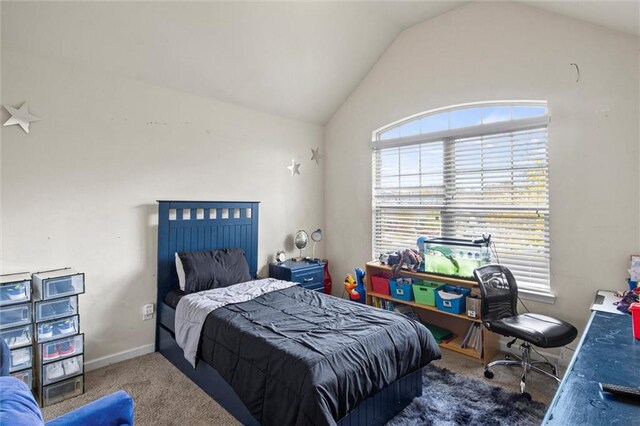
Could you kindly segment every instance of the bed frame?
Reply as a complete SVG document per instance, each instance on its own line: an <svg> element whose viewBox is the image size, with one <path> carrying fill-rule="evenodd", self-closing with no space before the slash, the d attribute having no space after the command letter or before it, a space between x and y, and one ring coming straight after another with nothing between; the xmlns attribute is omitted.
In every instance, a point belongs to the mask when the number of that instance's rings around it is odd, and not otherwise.
<svg viewBox="0 0 640 426"><path fill-rule="evenodd" d="M175 310L164 302L167 293L176 288L178 281L175 266L175 252L200 251L239 247L244 250L252 277L256 277L257 269L259 207L257 201L237 202L165 201L159 201L158 244L157 299L158 314L156 328L156 351L158 351L244 425L260 425L231 387L214 368L204 362L198 362L195 369L185 360L182 349L176 343L174 330ZM422 371L418 370L398 380L362 402L351 412L336 422L341 426L358 426L383 425L403 409L416 397L422 395Z"/></svg>

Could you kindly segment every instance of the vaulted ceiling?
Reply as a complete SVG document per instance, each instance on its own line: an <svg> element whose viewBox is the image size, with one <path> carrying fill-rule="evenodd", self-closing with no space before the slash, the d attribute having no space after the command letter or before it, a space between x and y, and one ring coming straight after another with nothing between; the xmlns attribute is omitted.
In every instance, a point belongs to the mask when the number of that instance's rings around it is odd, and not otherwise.
<svg viewBox="0 0 640 426"><path fill-rule="evenodd" d="M325 123L343 102L399 33L410 26L464 5L466 1L394 2L183 2L8 2L2 1L2 48L39 56L69 64L245 106L254 109L309 122ZM610 2L525 2L531 5L637 35L638 31L638 2L623 2L613 6Z"/></svg>

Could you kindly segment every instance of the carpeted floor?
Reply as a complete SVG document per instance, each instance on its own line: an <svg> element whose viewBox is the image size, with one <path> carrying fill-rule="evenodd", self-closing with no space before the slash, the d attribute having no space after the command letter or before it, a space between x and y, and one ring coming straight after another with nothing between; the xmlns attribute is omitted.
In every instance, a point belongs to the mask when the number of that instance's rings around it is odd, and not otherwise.
<svg viewBox="0 0 640 426"><path fill-rule="evenodd" d="M163 357L158 352L85 373L85 395L42 409L46 421L112 392L122 389L132 395L135 405L135 426L180 425L202 426L209 425L238 425L237 421ZM444 367L458 374L458 380L464 380L470 377L476 378L480 385L486 383L491 386L497 386L508 392L517 392L519 380L517 369L504 368L495 370L496 376L491 382L483 377L481 364L465 357L443 349L443 359L433 363L438 367ZM535 400L548 404L552 398L556 388L555 384L549 380L533 375L527 388ZM506 415L508 411L518 410L522 407L507 399L503 411L498 410L493 413L498 417ZM437 425L455 425L455 421L433 423ZM404 423L393 423L400 425L429 424L430 423ZM481 391L473 394L497 391ZM443 373L450 379L449 373ZM453 388L465 387L458 385ZM483 406L485 400L481 399Z"/></svg>

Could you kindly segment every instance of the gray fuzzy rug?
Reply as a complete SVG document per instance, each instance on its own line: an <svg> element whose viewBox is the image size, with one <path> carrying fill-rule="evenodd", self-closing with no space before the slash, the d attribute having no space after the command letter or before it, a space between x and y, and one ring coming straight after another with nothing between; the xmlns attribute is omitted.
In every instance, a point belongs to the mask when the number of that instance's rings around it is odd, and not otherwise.
<svg viewBox="0 0 640 426"><path fill-rule="evenodd" d="M492 386L482 381L453 373L449 370L429 365L424 369L423 380L423 395L415 400L404 410L389 422L387 426L412 426L425 425L442 426L465 425L493 425L497 426L526 425L539 425L543 419L547 408L545 404L529 400L519 394L508 392L496 386Z"/></svg>

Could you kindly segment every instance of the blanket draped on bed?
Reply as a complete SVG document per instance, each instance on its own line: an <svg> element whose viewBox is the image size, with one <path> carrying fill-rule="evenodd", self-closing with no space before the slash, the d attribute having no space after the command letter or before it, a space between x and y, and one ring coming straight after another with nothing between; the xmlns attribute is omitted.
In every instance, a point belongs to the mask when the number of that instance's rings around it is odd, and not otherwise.
<svg viewBox="0 0 640 426"><path fill-rule="evenodd" d="M363 400L407 374L423 367L442 355L431 333L421 324L399 314L370 307L293 286L288 288L269 292L242 303L230 304L216 309L209 313L203 326L200 355L201 359L215 368L232 387L256 419L265 425L331 425L352 410Z"/></svg>
<svg viewBox="0 0 640 426"><path fill-rule="evenodd" d="M261 295L272 291L282 289L296 285L296 283L267 278L260 280L247 282L234 285L190 294L181 298L176 308L176 319L175 323L176 341L183 350L185 358L195 367L198 347L203 325L207 316L211 311L229 304L248 301Z"/></svg>

